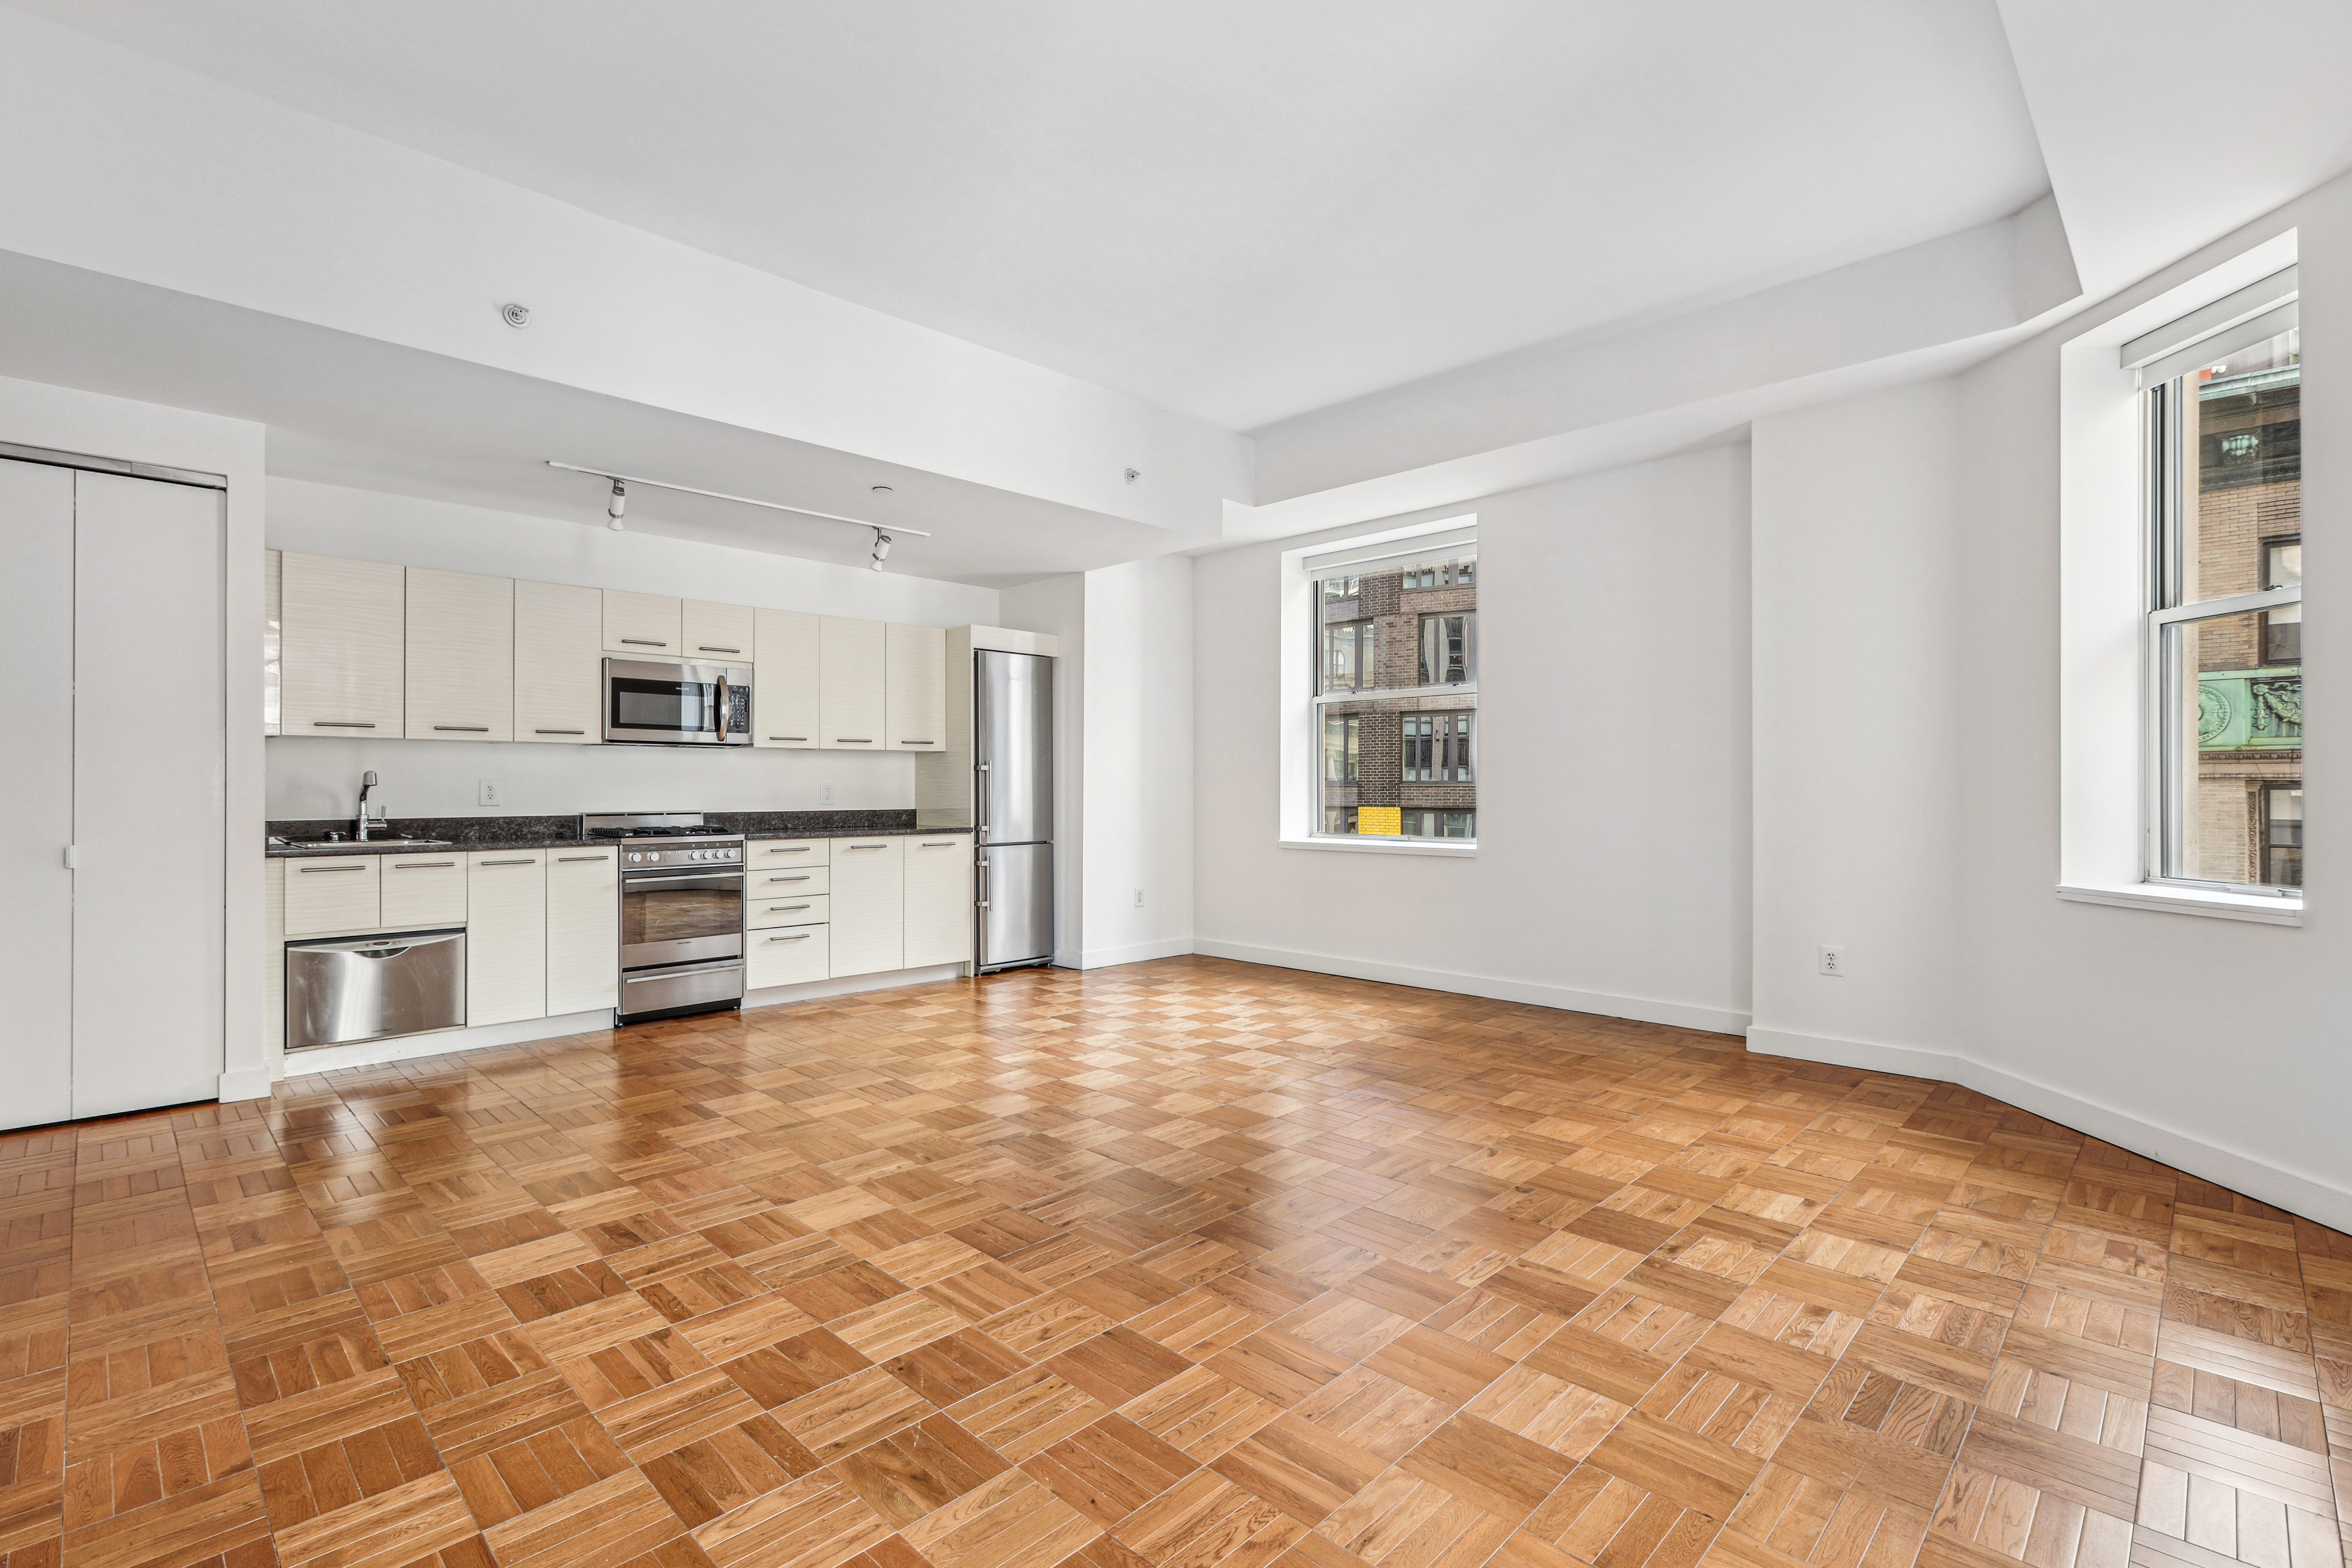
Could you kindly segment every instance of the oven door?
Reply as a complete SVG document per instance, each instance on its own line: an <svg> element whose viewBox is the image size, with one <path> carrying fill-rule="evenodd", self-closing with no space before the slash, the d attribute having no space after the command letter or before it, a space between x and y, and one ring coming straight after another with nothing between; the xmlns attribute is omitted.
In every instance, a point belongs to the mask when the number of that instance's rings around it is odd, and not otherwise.
<svg viewBox="0 0 2352 1568"><path fill-rule="evenodd" d="M738 956L741 954L744 910L744 872L739 868L625 873L621 889L621 966L624 971Z"/></svg>
<svg viewBox="0 0 2352 1568"><path fill-rule="evenodd" d="M608 742L662 744L751 745L751 668L606 658L604 738Z"/></svg>

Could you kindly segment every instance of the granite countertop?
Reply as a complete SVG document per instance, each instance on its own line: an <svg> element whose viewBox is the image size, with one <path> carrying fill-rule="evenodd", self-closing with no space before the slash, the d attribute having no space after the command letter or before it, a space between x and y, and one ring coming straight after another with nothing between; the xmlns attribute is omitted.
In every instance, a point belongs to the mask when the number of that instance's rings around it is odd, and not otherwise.
<svg viewBox="0 0 2352 1568"><path fill-rule="evenodd" d="M390 819L382 826L385 834L446 842L423 846L350 841L327 845L266 844L268 858L448 853L583 847L613 841L583 837L578 815ZM918 831L913 808L887 810L706 814L709 825L718 831L743 833L748 838L803 838L911 834ZM270 821L266 827L271 840L352 831L352 818Z"/></svg>

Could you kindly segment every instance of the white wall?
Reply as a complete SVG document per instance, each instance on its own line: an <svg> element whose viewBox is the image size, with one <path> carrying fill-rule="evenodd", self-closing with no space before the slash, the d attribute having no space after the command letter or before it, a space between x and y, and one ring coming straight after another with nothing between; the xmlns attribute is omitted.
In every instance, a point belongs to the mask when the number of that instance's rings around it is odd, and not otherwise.
<svg viewBox="0 0 2352 1568"><path fill-rule="evenodd" d="M393 816L566 814L586 811L882 809L914 805L914 757L759 749L684 749L319 738L278 737L268 741L268 816L276 819L351 816L360 773L373 769L383 780L377 798ZM269 480L269 547L589 586L612 586L727 602L925 625L997 624L996 591L719 546L369 491L277 479ZM480 805L478 783L487 778L499 784L500 804Z"/></svg>
<svg viewBox="0 0 2352 1568"><path fill-rule="evenodd" d="M1192 945L1193 562L1172 555L1085 573L1083 844L1082 937L1077 966L1090 968L1189 952Z"/></svg>
<svg viewBox="0 0 2352 1568"><path fill-rule="evenodd" d="M1958 1037L1958 689L1964 663L1958 616L1959 392L1948 379L1773 416L1753 425L1754 1030L1757 1048L1810 1053L1811 1037L1948 1050ZM1843 976L1819 973L1819 947L1843 946Z"/></svg>
<svg viewBox="0 0 2352 1568"><path fill-rule="evenodd" d="M263 625L261 552L265 522L265 430L254 423L14 379L0 378L0 441L226 474L225 594L222 605L226 733L221 791L227 842L232 847L226 868L223 1096L233 1100L268 1093L270 1075L263 1049L262 858L233 852L237 844L257 844L263 834L264 770L258 681L254 664L236 650L260 648ZM212 781L173 780L166 770L158 787L210 787ZM11 744L46 743L38 739L11 737Z"/></svg>
<svg viewBox="0 0 2352 1568"><path fill-rule="evenodd" d="M2352 862L2334 857L2352 812L2352 640L2329 635L2352 574L2330 522L2352 509L2352 477L2334 457L2352 449L2352 365L2327 346L2352 337L2352 178L2342 178L2190 258L2063 328L2028 341L1957 379L1759 424L1756 433L1758 760L1757 1047L1955 1080L2337 1227L2352 1227L2352 1143L2341 1132L2352 1068L2342 1044L2352 988L2352 929L2338 896ZM2061 900L2061 496L2089 481L2060 443L2063 346L2299 227L2305 360L2306 722L2307 898L2300 927ZM1845 627L1856 632L1823 753L1773 735L1776 718L1802 714L1820 677L1794 661L1832 652ZM1843 982L1810 976L1812 943L1847 941L1854 972ZM1883 752L1837 739L1847 726L1883 737Z"/></svg>
<svg viewBox="0 0 2352 1568"><path fill-rule="evenodd" d="M1465 859L1279 847L1279 661L1304 652L1282 647L1280 552L1301 538L1202 556L1194 573L1194 946L1206 952L1728 1032L1748 1023L1748 451L1745 445L1698 451L1480 500L1481 698L1479 853Z"/></svg>

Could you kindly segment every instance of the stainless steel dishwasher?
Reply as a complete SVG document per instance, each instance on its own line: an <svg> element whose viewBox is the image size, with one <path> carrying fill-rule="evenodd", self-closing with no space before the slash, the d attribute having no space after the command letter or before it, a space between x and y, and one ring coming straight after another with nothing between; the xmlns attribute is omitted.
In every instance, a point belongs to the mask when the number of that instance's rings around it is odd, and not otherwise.
<svg viewBox="0 0 2352 1568"><path fill-rule="evenodd" d="M460 1026L465 1023L466 988L465 931L436 931L294 942L287 944L287 1049L365 1041Z"/></svg>

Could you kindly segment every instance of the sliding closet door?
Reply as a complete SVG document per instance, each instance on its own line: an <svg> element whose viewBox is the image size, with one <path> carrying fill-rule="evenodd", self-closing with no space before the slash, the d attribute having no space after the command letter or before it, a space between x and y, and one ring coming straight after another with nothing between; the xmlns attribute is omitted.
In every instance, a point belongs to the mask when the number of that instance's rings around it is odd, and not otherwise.
<svg viewBox="0 0 2352 1568"><path fill-rule="evenodd" d="M73 471L0 459L0 624L7 627L10 675L0 682L0 998L5 998L5 1024L0 1026L0 1126L28 1126L70 1117L71 989L73 875L64 862L73 828L73 775L68 746L73 719Z"/></svg>
<svg viewBox="0 0 2352 1568"><path fill-rule="evenodd" d="M82 471L75 476L73 804L78 856L73 910L73 1115L79 1118L216 1097L224 1061L225 887L222 493L214 490Z"/></svg>

